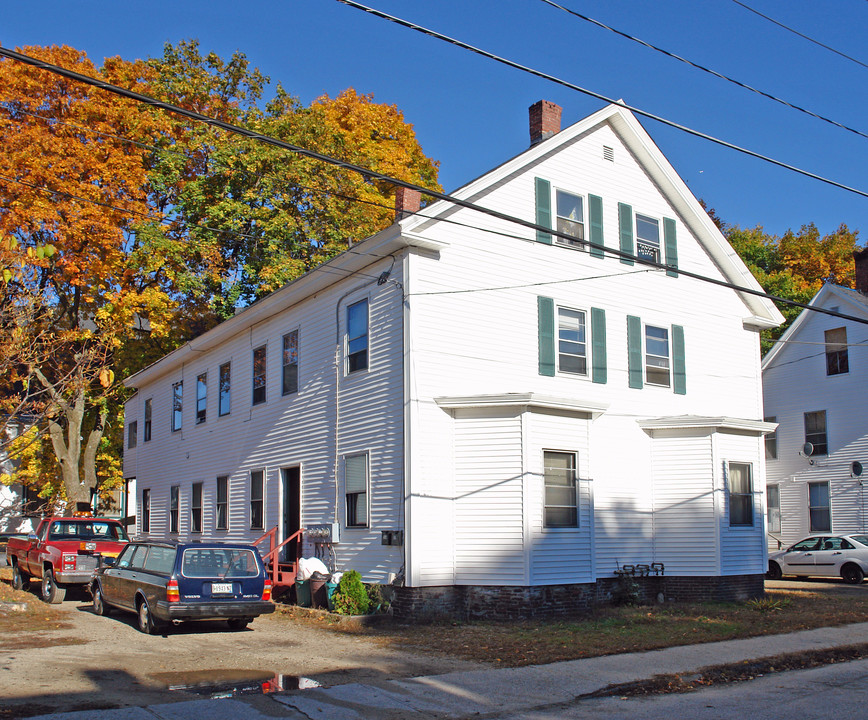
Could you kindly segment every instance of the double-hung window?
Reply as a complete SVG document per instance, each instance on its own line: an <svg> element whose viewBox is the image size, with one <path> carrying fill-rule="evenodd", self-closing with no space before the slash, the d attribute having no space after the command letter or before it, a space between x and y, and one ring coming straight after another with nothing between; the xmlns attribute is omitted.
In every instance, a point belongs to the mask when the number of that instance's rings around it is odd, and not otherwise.
<svg viewBox="0 0 868 720"><path fill-rule="evenodd" d="M176 485L170 487L169 525L169 532L175 534L179 532L180 488L181 487Z"/></svg>
<svg viewBox="0 0 868 720"><path fill-rule="evenodd" d="M346 527L368 527L368 458L367 453L345 456Z"/></svg>
<svg viewBox="0 0 868 720"><path fill-rule="evenodd" d="M203 483L200 482L192 484L191 501L191 533L202 533L202 511L203 489Z"/></svg>
<svg viewBox="0 0 868 720"><path fill-rule="evenodd" d="M228 527L228 476L219 476L216 480L215 526L216 530L226 530Z"/></svg>
<svg viewBox="0 0 868 720"><path fill-rule="evenodd" d="M665 328L645 325L645 380L647 384L670 387L670 361L669 330Z"/></svg>
<svg viewBox="0 0 868 720"><path fill-rule="evenodd" d="M811 455L824 455L828 454L828 445L826 421L826 411L815 411L804 413L805 436L805 443L813 445Z"/></svg>
<svg viewBox="0 0 868 720"><path fill-rule="evenodd" d="M206 422L207 401L207 373L202 373L197 378L197 391L196 414L196 424L201 424Z"/></svg>
<svg viewBox="0 0 868 720"><path fill-rule="evenodd" d="M231 409L230 400L231 396L230 392L231 386L231 363L223 363L219 368L219 387L218 410L219 416L224 416L229 414Z"/></svg>
<svg viewBox="0 0 868 720"><path fill-rule="evenodd" d="M172 401L172 431L176 431L181 430L183 417L183 381L173 384Z"/></svg>
<svg viewBox="0 0 868 720"><path fill-rule="evenodd" d="M776 430L768 433L764 436L765 450L765 457L767 460L772 459L777 459L777 441ZM777 421L775 416L769 416L764 418L764 422L775 423Z"/></svg>
<svg viewBox="0 0 868 720"><path fill-rule="evenodd" d="M262 346L253 350L253 374L252 378L253 384L253 389L252 404L255 405L266 402L266 346Z"/></svg>
<svg viewBox="0 0 868 720"><path fill-rule="evenodd" d="M144 407L144 424L143 441L147 442L151 440L152 432L152 399L149 398L145 400Z"/></svg>
<svg viewBox="0 0 868 720"><path fill-rule="evenodd" d="M264 471L258 470L250 473L250 525L251 529L263 529L264 525Z"/></svg>
<svg viewBox="0 0 868 720"><path fill-rule="evenodd" d="M830 490L828 482L818 482L814 483L808 483L808 497L810 524L810 532L831 532L830 500Z"/></svg>
<svg viewBox="0 0 868 720"><path fill-rule="evenodd" d="M368 331L369 327L368 310L368 300L364 299L351 305L347 309L347 332L346 341L347 363L347 373L368 369Z"/></svg>
<svg viewBox="0 0 868 720"><path fill-rule="evenodd" d="M576 454L571 452L545 451L544 456L544 527L549 528L571 528L578 527L578 505L576 463Z"/></svg>
<svg viewBox="0 0 868 720"><path fill-rule="evenodd" d="M151 512L150 501L151 493L150 489L142 489L141 530L142 533L150 533L150 516Z"/></svg>
<svg viewBox="0 0 868 720"><path fill-rule="evenodd" d="M780 489L778 484L771 484L767 486L767 527L769 533L781 533L781 520Z"/></svg>
<svg viewBox="0 0 868 720"><path fill-rule="evenodd" d="M558 312L558 370L562 372L583 375L587 374L586 314L582 311L559 307Z"/></svg>
<svg viewBox="0 0 868 720"><path fill-rule="evenodd" d="M584 226L583 197L560 190L556 190L557 230L561 233L571 236L571 238L555 237L554 243L573 247L583 248L585 235Z"/></svg>
<svg viewBox="0 0 868 720"><path fill-rule="evenodd" d="M750 526L754 525L753 507L752 465L748 463L728 462L728 486L730 526Z"/></svg>
<svg viewBox="0 0 868 720"><path fill-rule="evenodd" d="M637 213L635 217L636 219L636 234L637 256L643 259L650 260L654 262L660 262L660 241L659 220L643 215Z"/></svg>
<svg viewBox="0 0 868 720"><path fill-rule="evenodd" d="M295 330L283 336L283 355L282 394L286 395L298 392L298 362L299 358L298 335L298 330Z"/></svg>
<svg viewBox="0 0 868 720"><path fill-rule="evenodd" d="M132 421L128 426L128 443L127 445L129 449L135 448L137 445L137 421Z"/></svg>
<svg viewBox="0 0 868 720"><path fill-rule="evenodd" d="M827 375L845 374L849 372L848 352L846 328L843 327L825 331L825 342Z"/></svg>

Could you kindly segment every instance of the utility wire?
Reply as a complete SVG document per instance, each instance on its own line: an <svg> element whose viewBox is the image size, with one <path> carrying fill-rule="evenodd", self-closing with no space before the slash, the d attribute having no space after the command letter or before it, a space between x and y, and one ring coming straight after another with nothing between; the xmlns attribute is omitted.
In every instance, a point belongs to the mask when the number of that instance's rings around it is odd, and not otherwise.
<svg viewBox="0 0 868 720"><path fill-rule="evenodd" d="M551 0L540 0L544 3L585 21L679 61L699 70L736 85L787 107L868 139L868 134L859 130L809 110L709 68L694 62L674 53L659 47L564 6Z"/></svg>
<svg viewBox="0 0 868 720"><path fill-rule="evenodd" d="M574 237L557 229L551 228L406 181L277 139L264 134L161 101L155 98L128 90L101 80L77 73L0 46L0 55L99 89L234 133L360 174L364 177L376 179L419 192L446 202L543 233L573 241ZM613 247L604 247L605 253L648 267L676 272L680 275L747 294L867 325L868 320L772 295L764 291L740 285L628 253ZM337 0L346 4L357 5L346 0ZM632 108L621 103L615 103L629 110ZM853 191L867 196L863 191Z"/></svg>
<svg viewBox="0 0 868 720"><path fill-rule="evenodd" d="M789 170L802 175L856 194L868 198L868 192L844 184L797 167L689 127L655 114L630 105L620 100L613 99L601 94L544 72L505 58L403 19L350 0L336 0L340 3L456 46L508 66L560 85L597 99L629 110L635 114L651 119L686 133Z"/></svg>
<svg viewBox="0 0 868 720"><path fill-rule="evenodd" d="M808 41L834 53L863 67L868 68L868 64L861 61L834 48L812 38L802 33L747 5L739 0L733 0L736 4L753 13L792 33Z"/></svg>

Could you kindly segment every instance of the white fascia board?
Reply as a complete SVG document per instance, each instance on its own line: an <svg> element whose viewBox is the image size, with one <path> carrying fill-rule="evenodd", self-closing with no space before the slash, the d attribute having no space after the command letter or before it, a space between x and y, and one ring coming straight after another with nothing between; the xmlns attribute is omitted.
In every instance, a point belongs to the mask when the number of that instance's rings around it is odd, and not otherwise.
<svg viewBox="0 0 868 720"><path fill-rule="evenodd" d="M743 418L736 418L725 416L712 417L702 416L682 415L638 420L637 422L643 430L709 430L715 432L734 432L759 436L774 432L778 426L778 423L768 422Z"/></svg>
<svg viewBox="0 0 868 720"><path fill-rule="evenodd" d="M574 398L543 395L536 393L511 393L465 396L454 396L433 398L437 405L445 410L491 408L524 408L548 410L555 410L590 416L596 418L605 412L609 407L609 403L588 402Z"/></svg>
<svg viewBox="0 0 868 720"><path fill-rule="evenodd" d="M417 247L427 250L440 250L446 243L401 232L401 225L397 223L354 245L348 250L315 268L254 303L233 316L125 380L124 385L129 388L138 387L175 370L189 359L212 349L241 332L331 286L343 282L355 282L354 274L392 254L399 252L409 247Z"/></svg>

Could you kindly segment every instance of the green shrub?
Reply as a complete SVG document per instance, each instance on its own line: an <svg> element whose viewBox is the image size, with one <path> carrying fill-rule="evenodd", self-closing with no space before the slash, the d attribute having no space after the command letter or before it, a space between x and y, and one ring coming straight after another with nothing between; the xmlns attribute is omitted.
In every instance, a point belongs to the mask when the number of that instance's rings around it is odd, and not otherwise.
<svg viewBox="0 0 868 720"><path fill-rule="evenodd" d="M349 615L358 615L367 613L370 603L368 593L357 571L351 570L343 574L333 596L334 609L337 613Z"/></svg>

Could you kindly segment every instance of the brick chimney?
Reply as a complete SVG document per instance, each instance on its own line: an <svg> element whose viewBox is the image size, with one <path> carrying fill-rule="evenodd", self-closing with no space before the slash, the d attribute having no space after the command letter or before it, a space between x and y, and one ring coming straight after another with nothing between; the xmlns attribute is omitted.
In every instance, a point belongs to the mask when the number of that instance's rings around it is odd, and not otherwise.
<svg viewBox="0 0 868 720"><path fill-rule="evenodd" d="M397 186L395 196L395 220L399 221L410 215L419 211L421 207L421 193L415 190L399 186Z"/></svg>
<svg viewBox="0 0 868 720"><path fill-rule="evenodd" d="M556 134L561 131L561 120L562 108L557 104L544 100L540 100L529 107L529 125L531 146Z"/></svg>
<svg viewBox="0 0 868 720"><path fill-rule="evenodd" d="M868 248L854 251L853 254L855 265L855 289L864 294L868 295Z"/></svg>

